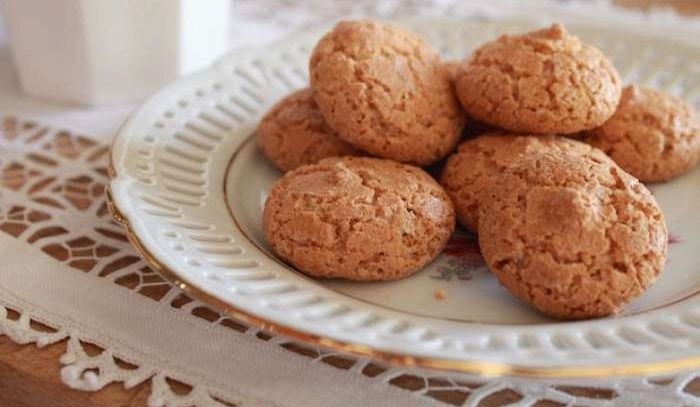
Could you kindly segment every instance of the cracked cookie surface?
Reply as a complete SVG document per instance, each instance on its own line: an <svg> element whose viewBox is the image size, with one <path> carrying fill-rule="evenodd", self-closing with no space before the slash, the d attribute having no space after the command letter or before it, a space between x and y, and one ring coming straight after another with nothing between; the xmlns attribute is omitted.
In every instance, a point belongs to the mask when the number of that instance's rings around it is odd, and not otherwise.
<svg viewBox="0 0 700 407"><path fill-rule="evenodd" d="M258 145L265 156L278 168L283 171L291 170L301 165L315 163L324 158L335 156L358 155L362 153L348 143L339 138L336 134L324 121L313 98L313 92L309 87L295 92L282 99L269 110L262 119L257 129L257 139Z"/></svg>
<svg viewBox="0 0 700 407"><path fill-rule="evenodd" d="M426 172L419 168L382 159L357 157L326 158L317 164L303 166L287 173L273 186L265 205L263 216L263 225L267 239L275 253L306 274L317 277L336 278L364 281L398 279L409 275L422 268L441 252L455 227L455 215L453 205L444 191Z"/></svg>
<svg viewBox="0 0 700 407"><path fill-rule="evenodd" d="M596 48L581 42L578 38L567 33L563 26L556 24L549 28L515 36L505 35L478 48L462 66L456 82L457 92L462 104L469 114L477 119L515 132L545 134L571 134L599 126L613 114L620 98L621 82L618 73L608 59Z"/></svg>
<svg viewBox="0 0 700 407"><path fill-rule="evenodd" d="M488 133L463 142L458 149L447 161L441 176L441 183L454 203L460 224L473 232L477 231L479 210L482 193L496 181L503 171L523 157L549 150L557 152L567 151L573 154L591 154L602 160L610 160L606 155L584 143L558 136L540 136L518 135L499 133Z"/></svg>
<svg viewBox="0 0 700 407"><path fill-rule="evenodd" d="M680 99L653 89L633 85L624 88L619 106L613 116L601 126L593 130L587 141L606 152L617 164L632 175L645 182L667 181L685 173L700 162L700 117L692 106Z"/></svg>
<svg viewBox="0 0 700 407"><path fill-rule="evenodd" d="M442 63L437 53L425 42L413 34L399 28L369 21L341 22L316 45L309 63L310 79L316 101L325 120L343 139L373 155L418 165L428 165L447 155L457 144L464 121L464 114L455 94L449 66Z"/></svg>
<svg viewBox="0 0 700 407"><path fill-rule="evenodd" d="M627 302L643 293L657 278L665 262L667 247L667 232L663 215L653 197L643 184L617 166L588 155L546 152L524 158L504 172L497 187L489 188L489 203L483 205L479 220L479 243L487 263L503 285L517 297L529 303L544 314L563 319L580 319L606 316L618 312Z"/></svg>

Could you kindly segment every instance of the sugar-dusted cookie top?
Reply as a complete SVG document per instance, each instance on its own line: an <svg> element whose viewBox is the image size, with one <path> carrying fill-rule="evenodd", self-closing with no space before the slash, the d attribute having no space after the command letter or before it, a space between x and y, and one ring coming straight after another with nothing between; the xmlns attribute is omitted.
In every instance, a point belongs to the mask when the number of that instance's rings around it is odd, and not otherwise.
<svg viewBox="0 0 700 407"><path fill-rule="evenodd" d="M503 285L517 297L527 302L545 314L563 319L579 319L605 316L618 312L627 302L643 293L657 278L665 262L667 247L667 232L663 215L653 197L643 184L614 164L583 155L549 151L524 158L506 170L497 187L490 188L488 202L483 204L479 220L479 243L487 263Z"/></svg>
<svg viewBox="0 0 700 407"><path fill-rule="evenodd" d="M311 85L315 92L314 97L325 120L342 138L373 155L418 165L428 165L447 155L457 144L464 121L464 115L454 91L448 66L443 65L437 53L425 42L413 34L400 28L370 21L342 21L316 45L309 64Z"/></svg>
<svg viewBox="0 0 700 407"><path fill-rule="evenodd" d="M263 224L267 240L277 254L303 272L311 276L365 281L398 279L409 275L423 267L440 253L455 228L455 217L453 205L443 189L423 169L378 158L341 157L325 159L316 164L302 166L285 174L273 187L266 202L263 217Z"/></svg>
<svg viewBox="0 0 700 407"><path fill-rule="evenodd" d="M489 133L467 140L460 145L457 152L450 156L442 172L441 183L454 202L458 218L462 226L472 231L477 231L479 209L482 193L495 182L504 171L523 157L550 150L560 152L566 151L572 154L589 155L596 157L600 160L610 161L605 154L584 143L559 136L534 136L499 133Z"/></svg>
<svg viewBox="0 0 700 407"><path fill-rule="evenodd" d="M691 105L680 99L653 89L633 85L624 88L620 103L614 115L601 126L593 130L587 141L606 152L615 162L632 175L645 182L666 181L685 173L700 162L700 116Z"/></svg>
<svg viewBox="0 0 700 407"><path fill-rule="evenodd" d="M309 87L288 95L272 107L261 120L257 130L257 142L264 155L277 167L284 171L290 170L304 164L315 163L324 158L335 156L358 155L360 151L341 139L337 135L324 121L313 98L313 92Z"/></svg>
<svg viewBox="0 0 700 407"><path fill-rule="evenodd" d="M464 63L456 81L458 95L464 107L470 115L477 119L514 132L571 134L599 126L613 114L620 98L621 82L617 72L611 63L599 50L567 32L563 26L556 24L549 28L518 35L505 35L478 48Z"/></svg>

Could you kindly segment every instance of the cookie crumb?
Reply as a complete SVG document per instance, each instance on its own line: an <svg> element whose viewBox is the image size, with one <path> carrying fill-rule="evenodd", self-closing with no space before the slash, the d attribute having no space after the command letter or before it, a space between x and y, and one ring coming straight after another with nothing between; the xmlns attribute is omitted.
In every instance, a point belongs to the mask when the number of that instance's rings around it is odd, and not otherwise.
<svg viewBox="0 0 700 407"><path fill-rule="evenodd" d="M434 291L434 298L439 301L442 301L448 298L447 293L443 290L439 289Z"/></svg>

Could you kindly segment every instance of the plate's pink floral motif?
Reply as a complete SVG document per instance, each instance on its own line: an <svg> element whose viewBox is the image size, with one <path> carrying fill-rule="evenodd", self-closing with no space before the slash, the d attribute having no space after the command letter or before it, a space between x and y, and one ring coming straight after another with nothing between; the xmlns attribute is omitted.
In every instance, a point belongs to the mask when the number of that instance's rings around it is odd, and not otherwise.
<svg viewBox="0 0 700 407"><path fill-rule="evenodd" d="M485 266L485 262L481 254L476 235L470 233L459 229L449 240L443 252L447 259L443 260L430 277L436 280L446 281L459 280L470 280L473 272ZM669 246L683 242L678 235L673 234L669 234L668 240Z"/></svg>
<svg viewBox="0 0 700 407"><path fill-rule="evenodd" d="M471 273L485 265L483 257L481 255L476 235L462 231L457 231L451 238L447 244L443 252L447 259L442 262L431 277L432 279L445 281L460 280L469 280L473 277Z"/></svg>
<svg viewBox="0 0 700 407"><path fill-rule="evenodd" d="M679 236L671 233L669 233L668 237L668 241L669 245L677 244L682 242Z"/></svg>

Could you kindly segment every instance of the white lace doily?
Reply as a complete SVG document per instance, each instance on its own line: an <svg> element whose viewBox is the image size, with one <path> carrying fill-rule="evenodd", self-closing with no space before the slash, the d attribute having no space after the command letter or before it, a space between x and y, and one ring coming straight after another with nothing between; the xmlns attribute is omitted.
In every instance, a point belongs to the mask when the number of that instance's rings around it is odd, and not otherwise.
<svg viewBox="0 0 700 407"><path fill-rule="evenodd" d="M0 332L18 343L36 343L39 347L67 339L67 353L62 357L62 380L70 387L93 392L115 381L130 387L150 380L152 391L150 406L247 406L422 405L607 406L661 406L700 405L700 381L694 372L673 377L603 381L542 381L504 378L490 379L396 368L309 347L234 321L191 299L156 275L128 244L122 230L109 219L102 192L106 179L109 134L132 106L121 106L89 111L47 102L36 102L17 95L13 77L0 71L0 214L0 252L5 263L0 273ZM266 41L303 26L348 16L373 15L384 17L411 13L465 15L475 18L496 18L503 13L531 15L533 9L544 10L545 2L492 1L475 5L456 1L375 1L332 2L309 5L299 1L236 1L238 20L235 36L237 45L251 44L245 38ZM651 15L621 11L603 2L569 2L558 7L549 2L545 19L590 18L605 10L605 18L624 24L645 24L674 33L681 39L699 38L700 23L665 12ZM68 127L91 135L61 130ZM87 351L96 345L102 352Z"/></svg>

